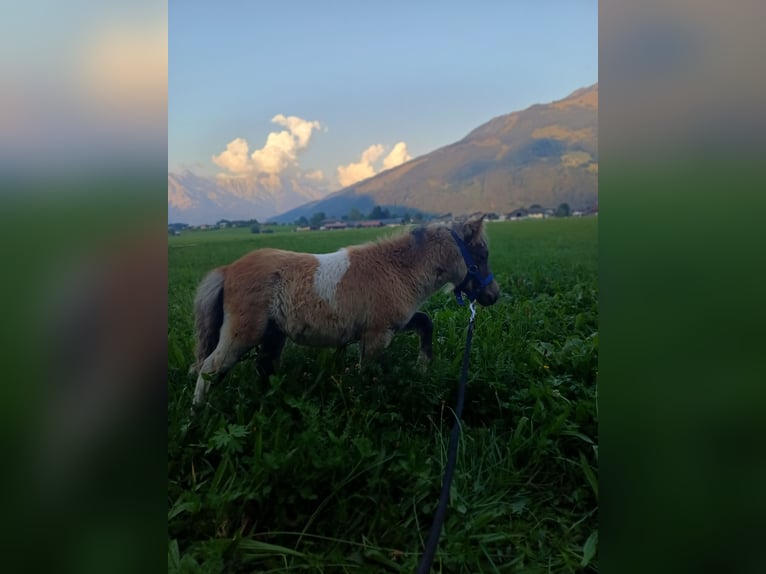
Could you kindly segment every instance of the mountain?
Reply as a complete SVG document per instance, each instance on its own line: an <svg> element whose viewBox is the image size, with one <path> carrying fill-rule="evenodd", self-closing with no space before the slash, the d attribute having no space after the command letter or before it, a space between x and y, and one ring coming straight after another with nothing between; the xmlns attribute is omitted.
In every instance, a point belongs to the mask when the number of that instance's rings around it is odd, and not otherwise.
<svg viewBox="0 0 766 574"><path fill-rule="evenodd" d="M246 178L216 177L208 177L197 175L188 170L178 174L168 173L168 222L182 222L194 225L205 223L210 224L222 219L239 220L257 219L264 220L277 214L323 196L327 193L319 187L313 187L303 179L282 177L277 186L267 179L252 177Z"/></svg>
<svg viewBox="0 0 766 574"><path fill-rule="evenodd" d="M524 110L497 117L478 127L459 141L419 157L327 196L271 218L279 222L291 222L302 216L310 217L315 212L323 211L328 216L340 217L354 207L364 212L376 204L396 212L414 209L429 213L447 213L460 214L478 211L503 213L536 204L551 208L567 202L572 209L585 208L597 202L598 178L598 84L577 90L563 99L547 104L536 104Z"/></svg>

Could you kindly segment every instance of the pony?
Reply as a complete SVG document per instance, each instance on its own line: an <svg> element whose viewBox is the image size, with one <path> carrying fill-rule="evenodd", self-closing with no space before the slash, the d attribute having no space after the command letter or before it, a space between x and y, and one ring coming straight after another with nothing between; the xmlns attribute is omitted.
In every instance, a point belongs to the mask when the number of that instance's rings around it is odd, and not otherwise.
<svg viewBox="0 0 766 574"><path fill-rule="evenodd" d="M313 254L265 248L252 251L231 264L214 269L205 276L198 286L194 303L196 339L195 362L191 370L198 373L193 400L195 406L202 402L211 380L221 378L250 350L257 347L256 370L265 379L275 372L283 348L288 338L296 344L321 347L341 347L352 342L360 343L360 366L387 347L396 332L413 331L420 336L420 356L427 362L431 361L433 324L429 316L417 309L430 296L450 283L460 304L464 295L483 306L493 305L499 298L499 288L489 268L489 254L483 215L452 224L434 223L364 244L345 247L333 253Z"/></svg>

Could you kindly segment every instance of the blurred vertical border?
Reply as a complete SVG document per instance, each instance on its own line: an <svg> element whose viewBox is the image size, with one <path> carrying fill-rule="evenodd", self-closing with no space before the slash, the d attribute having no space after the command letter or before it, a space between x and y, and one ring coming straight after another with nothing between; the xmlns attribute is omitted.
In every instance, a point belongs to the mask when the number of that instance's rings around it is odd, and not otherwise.
<svg viewBox="0 0 766 574"><path fill-rule="evenodd" d="M601 450L600 566L604 572L766 572L766 556L762 549L766 511L766 355L763 351L766 225L766 187L763 183L766 83L764 71L766 4L753 0L732 3L650 0L639 2L601 1L599 8L600 138L600 330L599 399Z"/></svg>
<svg viewBox="0 0 766 574"><path fill-rule="evenodd" d="M80 0L62 3L45 0L33 3L18 3L3 10L0 40L0 251L3 257L2 304L2 384L0 388L0 436L2 441L3 571L10 572L134 572L152 565L163 569L166 555L166 365L167 269L165 188L167 157L167 3L150 0L131 2Z"/></svg>

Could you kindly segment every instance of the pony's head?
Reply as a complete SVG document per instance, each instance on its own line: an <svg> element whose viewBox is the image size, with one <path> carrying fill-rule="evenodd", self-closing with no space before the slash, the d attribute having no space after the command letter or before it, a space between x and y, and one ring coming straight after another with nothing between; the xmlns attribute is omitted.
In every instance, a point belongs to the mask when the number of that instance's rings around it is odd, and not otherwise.
<svg viewBox="0 0 766 574"><path fill-rule="evenodd" d="M488 261L489 255L488 245L484 227L484 215L469 219L468 221L455 223L450 228L450 232L461 254L464 271L463 280L454 288L458 301L462 303L462 294L466 295L471 301L476 300L483 306L490 306L497 302L500 293L499 288L490 270Z"/></svg>

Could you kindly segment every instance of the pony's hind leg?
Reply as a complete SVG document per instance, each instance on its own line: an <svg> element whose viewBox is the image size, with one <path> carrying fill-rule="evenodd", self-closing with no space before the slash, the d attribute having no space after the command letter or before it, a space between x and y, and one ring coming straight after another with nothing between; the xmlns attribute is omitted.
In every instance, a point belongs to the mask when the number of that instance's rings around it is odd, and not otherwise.
<svg viewBox="0 0 766 574"><path fill-rule="evenodd" d="M256 363L256 369L262 379L268 381L270 375L274 374L286 341L286 335L275 325L273 321L269 321L268 325L259 345Z"/></svg>
<svg viewBox="0 0 766 574"><path fill-rule="evenodd" d="M245 336L241 333L233 333L230 321L225 317L220 333L220 338L216 347L213 351L203 362L199 370L194 393L193 405L197 406L202 402L212 380L217 380L224 376L239 360L247 351L254 347L258 339L253 339Z"/></svg>
<svg viewBox="0 0 766 574"><path fill-rule="evenodd" d="M222 336L222 340L210 356L206 358L199 371L194 393L193 404L195 407L202 402L212 380L217 380L224 376L238 361L248 348L234 350L231 345L224 344Z"/></svg>
<svg viewBox="0 0 766 574"><path fill-rule="evenodd" d="M420 336L420 358L427 363L431 361L433 357L432 341L433 327L433 323L425 312L416 312L402 330L405 331L414 331Z"/></svg>

